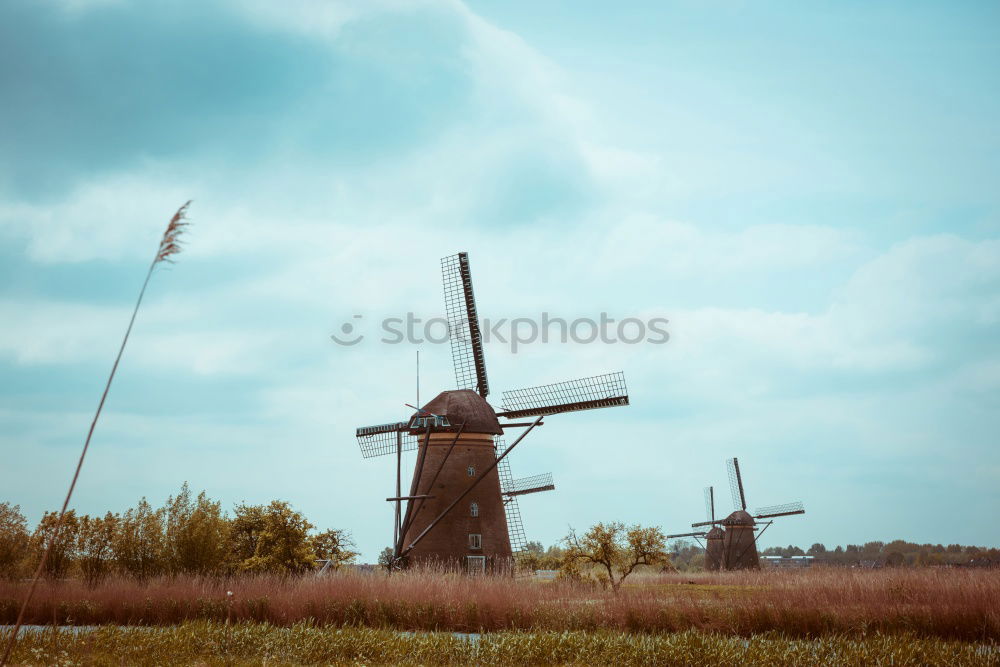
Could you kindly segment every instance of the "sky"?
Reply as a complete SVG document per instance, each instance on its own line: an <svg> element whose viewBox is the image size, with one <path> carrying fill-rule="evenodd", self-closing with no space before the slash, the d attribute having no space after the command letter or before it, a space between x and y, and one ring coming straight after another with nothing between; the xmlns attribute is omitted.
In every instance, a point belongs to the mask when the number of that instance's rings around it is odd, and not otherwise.
<svg viewBox="0 0 1000 667"><path fill-rule="evenodd" d="M599 521L621 520L681 532L704 515L702 488L714 484L722 508L730 507L725 459L739 456L750 506L803 500L807 514L777 521L760 539L761 546L859 543L898 538L919 542L1000 545L1000 187L1000 46L996 3L666 1L617 5L593 2L250 0L5 0L0 15L0 499L19 504L32 522L60 503L146 268L169 216L189 198L192 225L176 265L157 269L98 428L72 505L83 513L122 511L144 497L159 505L185 481L226 505L287 500L320 528L346 528L369 562L391 541L393 461L361 458L353 429L406 418L417 394L415 353L419 351L421 400L455 386L448 344L381 343L377 324L386 317L441 317L440 257L469 252L480 317L666 318L668 342L486 344L493 405L506 390L621 370L628 381L631 406L551 417L510 455L515 477L552 471L557 490L520 500L527 538L549 544ZM351 347L332 342L346 322L365 338Z"/></svg>

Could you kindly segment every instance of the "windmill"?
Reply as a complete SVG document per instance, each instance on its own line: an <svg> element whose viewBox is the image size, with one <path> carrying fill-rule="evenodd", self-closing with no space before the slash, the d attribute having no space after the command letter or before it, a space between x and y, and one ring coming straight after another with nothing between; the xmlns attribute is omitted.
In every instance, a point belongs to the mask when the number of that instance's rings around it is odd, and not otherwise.
<svg viewBox="0 0 1000 667"><path fill-rule="evenodd" d="M741 569L755 569L759 567L759 560L755 542L766 528L770 526L774 518L805 513L802 501L758 508L751 513L747 511L746 497L738 461L735 457L726 461L734 507L735 511L724 519L718 520L713 517L709 521L692 524L692 528L709 525L716 526L720 524L724 527L721 554L721 568L726 570ZM756 520L771 519L755 537Z"/></svg>
<svg viewBox="0 0 1000 667"><path fill-rule="evenodd" d="M699 524L693 524L692 528L699 525L708 525L712 526L706 531L701 531L677 534L667 535L667 539L687 537L692 537L705 540L705 560L704 569L709 570L717 570L721 569L724 533L722 529L715 522L715 510L714 487L705 487L704 492L707 522Z"/></svg>
<svg viewBox="0 0 1000 667"><path fill-rule="evenodd" d="M393 568L413 564L434 564L448 568L463 567L470 572L507 571L513 554L523 549L526 543L517 502L520 496L555 489L551 473L515 480L509 470L507 456L536 427L543 424L543 418L561 413L626 405L630 402L622 372L503 392L501 409L497 411L485 400L490 391L467 252L441 259L446 316L457 389L444 391L414 412L408 420L359 428L355 432L364 458L396 454L396 495L386 500L395 503ZM401 484L402 451L418 452L408 494L403 496ZM508 447L502 436L511 429L524 429Z"/></svg>

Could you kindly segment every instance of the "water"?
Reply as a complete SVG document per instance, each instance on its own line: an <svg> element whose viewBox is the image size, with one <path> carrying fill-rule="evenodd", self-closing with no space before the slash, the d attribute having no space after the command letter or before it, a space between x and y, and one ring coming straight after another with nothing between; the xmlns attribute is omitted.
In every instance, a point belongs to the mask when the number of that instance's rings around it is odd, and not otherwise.
<svg viewBox="0 0 1000 667"><path fill-rule="evenodd" d="M75 634L83 632L87 632L99 629L102 626L90 625L71 626L65 625L57 626L59 633L66 633ZM19 637L30 633L52 632L53 625L22 625L18 634ZM0 625L0 633L8 633L13 630L14 625Z"/></svg>

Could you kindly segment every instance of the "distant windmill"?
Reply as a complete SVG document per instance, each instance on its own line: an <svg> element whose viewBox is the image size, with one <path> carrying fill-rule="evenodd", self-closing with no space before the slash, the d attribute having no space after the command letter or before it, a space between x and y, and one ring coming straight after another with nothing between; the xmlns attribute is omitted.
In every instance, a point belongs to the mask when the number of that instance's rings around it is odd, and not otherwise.
<svg viewBox="0 0 1000 667"><path fill-rule="evenodd" d="M513 554L524 549L525 540L516 497L555 489L551 473L513 480L505 458L533 428L542 424L543 417L566 412L629 405L624 376L620 372L554 384L503 392L503 409L498 412L484 400L489 393L483 348L467 253L462 253L441 259L446 311L457 390L445 391L415 411L408 421L358 428L356 434L363 457L396 454L396 495L388 500L396 503L393 548L394 568L416 563L465 568L468 572L507 571ZM417 449L417 458L408 496L401 494L401 453ZM513 427L526 429L508 447L500 436ZM534 421L499 423L500 416L508 421L535 416Z"/></svg>
<svg viewBox="0 0 1000 667"><path fill-rule="evenodd" d="M708 532L704 531L667 535L667 539L690 537L705 539L705 557L704 570L717 570L721 569L724 533L722 529L715 524L715 513L714 488L710 486L704 489L707 522L692 525L692 527L703 525L712 525Z"/></svg>
<svg viewBox="0 0 1000 667"><path fill-rule="evenodd" d="M747 506L745 493L738 461L735 457L726 461L735 511L721 521L714 518L714 513L708 521L692 524L692 528L709 525L716 526L721 524L724 528L721 547L721 569L727 570L742 569L755 569L759 567L759 560L756 546L756 542L763 530L755 537L754 533L757 529L755 520L766 519L805 513L802 502L796 502L759 508L750 513L746 511ZM769 526L769 521L764 530ZM714 499L712 503L714 510Z"/></svg>

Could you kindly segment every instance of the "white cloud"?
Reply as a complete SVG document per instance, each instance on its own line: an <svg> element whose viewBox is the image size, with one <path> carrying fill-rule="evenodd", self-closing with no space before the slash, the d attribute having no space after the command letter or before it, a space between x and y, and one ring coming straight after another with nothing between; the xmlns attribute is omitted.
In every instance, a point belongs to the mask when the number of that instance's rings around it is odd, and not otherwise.
<svg viewBox="0 0 1000 667"><path fill-rule="evenodd" d="M632 408L552 419L534 444L517 452L516 473L554 467L560 487L559 511L530 519L549 543L564 531L566 520L580 525L610 510L595 489L619 483L639 521L663 523L666 511L689 501L733 452L759 458L762 502L785 500L767 493L796 469L802 476L787 492L803 497L827 483L821 461L840 471L845 455L862 465L940 453L963 410L995 403L1000 365L995 333L1000 316L1000 242L920 235L880 252L859 231L816 224L752 224L731 228L670 218L671 202L662 191L665 170L684 172L665 155L644 155L608 142L599 118L585 101L568 93L564 73L516 35L491 25L458 3L330 3L298 1L292 5L239 4L250 19L327 40L338 41L352 22L385 12L447 11L463 29L460 51L448 54L473 74L471 113L406 151L344 167L313 156L268 155L249 165L220 162L210 171L180 159L85 182L54 203L0 202L0 226L44 272L57 263L145 262L175 207L194 197L189 243L174 273L158 275L127 356L130 373L168 374L196 390L216 378L236 378L243 387L206 422L181 412L165 417L109 412L101 431L110 452L96 466L108 487L129 476L173 487L181 470L193 470L197 487L295 499L319 522L345 522L342 509L358 497L368 498L352 526L372 556L386 534L379 521L383 465L359 460L351 433L354 426L400 418L413 395L413 348L371 343L348 349L332 346L326 335L345 318L362 313L367 321L412 310L431 316L442 311L437 258L461 250L471 251L481 316L510 317L548 311L557 316L634 315L668 317L672 339L666 346L533 346L514 356L498 344L487 346L492 381L499 390L623 368L632 391ZM28 369L112 359L131 307L13 296L0 300L0 360ZM579 207L489 221L492 208L527 195L533 179L515 179L541 162L582 193ZM42 412L26 422L7 412L0 422L21 432L5 441L28 452L75 442L86 415ZM423 351L424 397L452 383L447 347L425 345ZM781 301L781 295L809 281L833 283L835 291L815 290L806 306ZM18 461L18 479L59 468L56 456ZM969 429L959 445L975 448L986 437ZM968 422L987 430L996 419L976 412ZM826 490L823 511L834 513L838 493ZM144 442L144 456L129 449L130 438ZM259 424L235 426L251 411ZM95 484L90 497L96 507L103 496ZM606 457L608 443L627 454Z"/></svg>
<svg viewBox="0 0 1000 667"><path fill-rule="evenodd" d="M151 165L138 173L126 173L82 184L59 201L40 203L0 201L0 230L6 231L7 235L26 242L28 258L41 263L79 262L100 259L119 259L136 257L138 248L152 261L159 239L171 216L190 196L179 187L164 183L164 175L158 167Z"/></svg>

